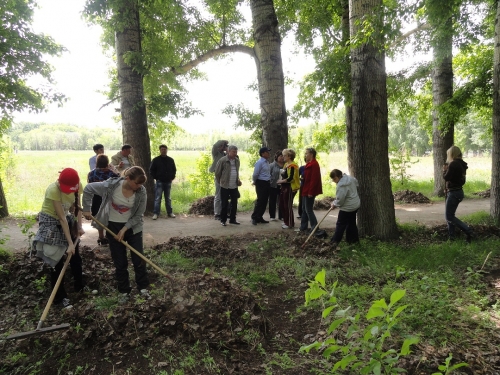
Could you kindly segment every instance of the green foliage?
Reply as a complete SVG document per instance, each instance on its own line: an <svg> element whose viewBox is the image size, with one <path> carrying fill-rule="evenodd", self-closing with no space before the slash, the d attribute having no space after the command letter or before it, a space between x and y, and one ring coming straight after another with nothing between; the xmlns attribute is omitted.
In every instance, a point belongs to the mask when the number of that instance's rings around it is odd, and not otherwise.
<svg viewBox="0 0 500 375"><path fill-rule="evenodd" d="M35 279L33 282L35 286L35 288L39 291L43 291L45 290L46 280L46 276L44 275L39 279Z"/></svg>
<svg viewBox="0 0 500 375"><path fill-rule="evenodd" d="M106 153L110 150L120 150L122 143L122 135L120 129L105 128L100 127L92 129L66 124L25 123L25 121L12 126L8 133L12 140L13 145L19 150L92 150L93 144L100 143L104 145Z"/></svg>
<svg viewBox="0 0 500 375"><path fill-rule="evenodd" d="M4 135L5 136L0 136L0 186L3 187L4 192L8 191L14 187L15 183L15 177L14 177L16 165L16 159L13 157L14 155L13 147L9 137Z"/></svg>
<svg viewBox="0 0 500 375"><path fill-rule="evenodd" d="M212 163L212 159L210 153L206 152L205 153L201 153L201 155L196 161L196 172L188 175L188 179L193 189L197 195L202 196L207 196L211 194L213 190L214 186L214 179L213 174L209 172L209 168Z"/></svg>
<svg viewBox="0 0 500 375"><path fill-rule="evenodd" d="M15 0L0 2L0 22L3 26L0 30L0 65L2 69L0 73L0 134L2 134L10 124L13 112L25 110L37 112L41 111L47 103L54 102L62 103L65 99L63 95L53 91L51 74L52 68L43 56L59 56L64 49L58 45L48 36L34 33L31 27L33 19L33 11L36 5L35 0L28 0L24 1ZM39 87L35 89L28 84L27 79L34 76L40 78L49 85Z"/></svg>
<svg viewBox="0 0 500 375"><path fill-rule="evenodd" d="M452 373L455 370L459 368L468 366L468 364L464 363L460 363L453 365L451 365L452 356L451 352L447 358L446 357L445 363L439 366L438 365L439 372L435 372L431 374L434 375L448 375Z"/></svg>
<svg viewBox="0 0 500 375"><path fill-rule="evenodd" d="M262 144L263 131L260 125L261 115L248 110L243 104L238 104L237 106L229 105L224 108L222 112L223 113L229 116L235 116L237 120L234 126L236 128L241 127L247 131L253 131L249 137L250 143L247 147L246 151L253 155L255 155L249 159L249 165L253 166L259 157L258 152Z"/></svg>
<svg viewBox="0 0 500 375"><path fill-rule="evenodd" d="M390 155L389 159L391 170L391 179L398 181L402 185L409 182L412 176L408 171L412 164L418 163L418 160L413 161L410 159L410 155L409 151L403 148L398 149L394 149L390 151Z"/></svg>
<svg viewBox="0 0 500 375"><path fill-rule="evenodd" d="M308 353L312 349L322 349L324 357L328 359L338 353L331 371L335 374L338 369L347 370L361 374L391 374L402 373L403 369L395 367L401 356L409 355L411 345L417 344L419 340L415 337L405 339L399 350L391 349L386 350L384 343L391 335L391 331L399 321L398 316L409 306L405 305L396 308L396 304L406 295L406 290L396 290L391 295L389 304L383 299L373 302L365 316L367 323L363 322L360 314L349 315L350 308L340 309L335 292L337 281L330 286L326 284L326 272L324 269L317 273L314 280L308 283L309 287L305 292L306 305L317 299L321 299L325 306L322 312L322 319L331 318L327 332L329 337L323 341L318 341L306 346L302 346L300 350Z"/></svg>

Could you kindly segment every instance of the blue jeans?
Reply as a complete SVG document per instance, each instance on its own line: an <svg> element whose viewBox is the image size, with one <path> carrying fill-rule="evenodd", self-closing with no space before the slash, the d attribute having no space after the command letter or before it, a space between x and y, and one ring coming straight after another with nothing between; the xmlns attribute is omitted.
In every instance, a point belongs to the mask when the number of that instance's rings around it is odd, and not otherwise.
<svg viewBox="0 0 500 375"><path fill-rule="evenodd" d="M454 190L447 193L445 207L445 217L447 222L448 228L449 238L454 240L455 236L455 226L467 234L471 234L471 228L464 223L455 216L455 213L458 207L459 203L463 200L464 196L463 190L462 189L458 190Z"/></svg>
<svg viewBox="0 0 500 375"><path fill-rule="evenodd" d="M221 188L218 182L217 181L216 177L214 177L215 188L214 203L214 216L220 216L221 212L222 205L221 200Z"/></svg>
<svg viewBox="0 0 500 375"><path fill-rule="evenodd" d="M167 214L172 214L172 208L171 203L170 194L172 183L170 182L162 182L157 180L155 188L155 198L153 214L159 215L161 210L162 193L164 195Z"/></svg>
<svg viewBox="0 0 500 375"><path fill-rule="evenodd" d="M315 200L315 196L312 197L305 196L301 197L302 201L302 211L300 229L301 231L307 230L309 222L311 229L314 229L318 223L315 215L313 211L314 202Z"/></svg>

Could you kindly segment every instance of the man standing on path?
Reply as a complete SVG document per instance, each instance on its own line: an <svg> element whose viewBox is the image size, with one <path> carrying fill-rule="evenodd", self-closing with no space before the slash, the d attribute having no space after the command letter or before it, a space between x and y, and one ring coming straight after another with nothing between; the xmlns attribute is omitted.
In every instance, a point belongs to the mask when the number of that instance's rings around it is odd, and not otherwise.
<svg viewBox="0 0 500 375"><path fill-rule="evenodd" d="M89 163L90 171L92 171L97 168L96 167L97 160L97 156L100 155L104 154L104 146L101 144L96 144L92 147L95 153L95 155L89 159ZM115 166L110 163L107 168L111 170L114 173L119 174L119 173L115 167Z"/></svg>
<svg viewBox="0 0 500 375"><path fill-rule="evenodd" d="M270 192L270 179L271 179L269 163L268 161L271 149L263 147L259 150L260 158L256 163L254 167L254 171L252 177L253 183L255 186L257 198L254 210L251 217L253 226L259 223L268 223L270 222L263 219L263 215L266 210Z"/></svg>
<svg viewBox="0 0 500 375"><path fill-rule="evenodd" d="M309 223L312 231L316 227L318 223L315 215L313 209L315 198L318 195L322 194L322 185L320 167L316 159L316 150L313 148L307 148L305 154L305 159L306 163L304 171L304 177L301 194L302 204L302 211L300 228L296 231L305 232L308 228ZM318 228L315 235L319 237L326 235L326 232L321 230Z"/></svg>
<svg viewBox="0 0 500 375"><path fill-rule="evenodd" d="M94 170L96 167L96 160L98 155L103 154L104 154L104 146L101 144L96 144L93 146L93 150L95 153L96 154L89 159L89 163L90 171Z"/></svg>
<svg viewBox="0 0 500 375"><path fill-rule="evenodd" d="M167 156L168 147L163 144L159 146L160 156L155 157L152 161L150 167L150 175L156 180L155 189L155 197L153 214L153 220L156 220L160 214L161 208L162 194L164 195L167 214L168 217L175 218L172 208L170 195L172 183L176 176L176 166L173 158Z"/></svg>
<svg viewBox="0 0 500 375"><path fill-rule="evenodd" d="M215 173L215 177L220 187L221 204L220 221L222 226L226 226L226 224L228 213L229 199L231 199L231 205L229 217L229 223L238 225L240 224L236 219L238 194L238 187L242 184L239 178L240 159L237 156L237 147L231 144L228 148L227 155L221 158L216 165Z"/></svg>
<svg viewBox="0 0 500 375"><path fill-rule="evenodd" d="M228 149L228 140L219 140L213 145L212 150L212 155L213 161L211 166L209 170L210 173L214 173L218 162L221 158L225 156ZM215 220L220 220L221 207L221 203L220 186L218 182L216 177L214 176L215 189L214 206L214 216Z"/></svg>
<svg viewBox="0 0 500 375"><path fill-rule="evenodd" d="M128 144L124 144L121 149L121 151L116 154L112 156L111 163L116 169L120 173L126 169L136 165L133 157L131 153L132 146Z"/></svg>

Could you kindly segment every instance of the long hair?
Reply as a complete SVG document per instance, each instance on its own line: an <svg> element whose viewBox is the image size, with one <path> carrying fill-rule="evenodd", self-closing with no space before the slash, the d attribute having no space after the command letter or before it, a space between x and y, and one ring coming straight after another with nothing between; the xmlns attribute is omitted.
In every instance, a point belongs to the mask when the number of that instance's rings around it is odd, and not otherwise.
<svg viewBox="0 0 500 375"><path fill-rule="evenodd" d="M448 149L446 153L447 155L447 162L449 163L453 161L455 159L462 159L462 153L460 149L456 146L453 145Z"/></svg>

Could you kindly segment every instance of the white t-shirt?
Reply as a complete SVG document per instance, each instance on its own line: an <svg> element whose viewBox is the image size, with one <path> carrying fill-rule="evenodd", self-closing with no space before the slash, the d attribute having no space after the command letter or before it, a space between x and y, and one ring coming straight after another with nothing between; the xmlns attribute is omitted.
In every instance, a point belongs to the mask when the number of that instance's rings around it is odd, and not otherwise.
<svg viewBox="0 0 500 375"><path fill-rule="evenodd" d="M121 159L123 163L123 170L124 170L131 167L131 165L129 161L128 157L123 157L123 155Z"/></svg>
<svg viewBox="0 0 500 375"><path fill-rule="evenodd" d="M129 198L125 197L122 192L123 184L124 181L120 181L118 187L114 191L112 196L111 203L109 219L110 222L126 223L131 216L131 208L133 207L135 200L135 193Z"/></svg>

